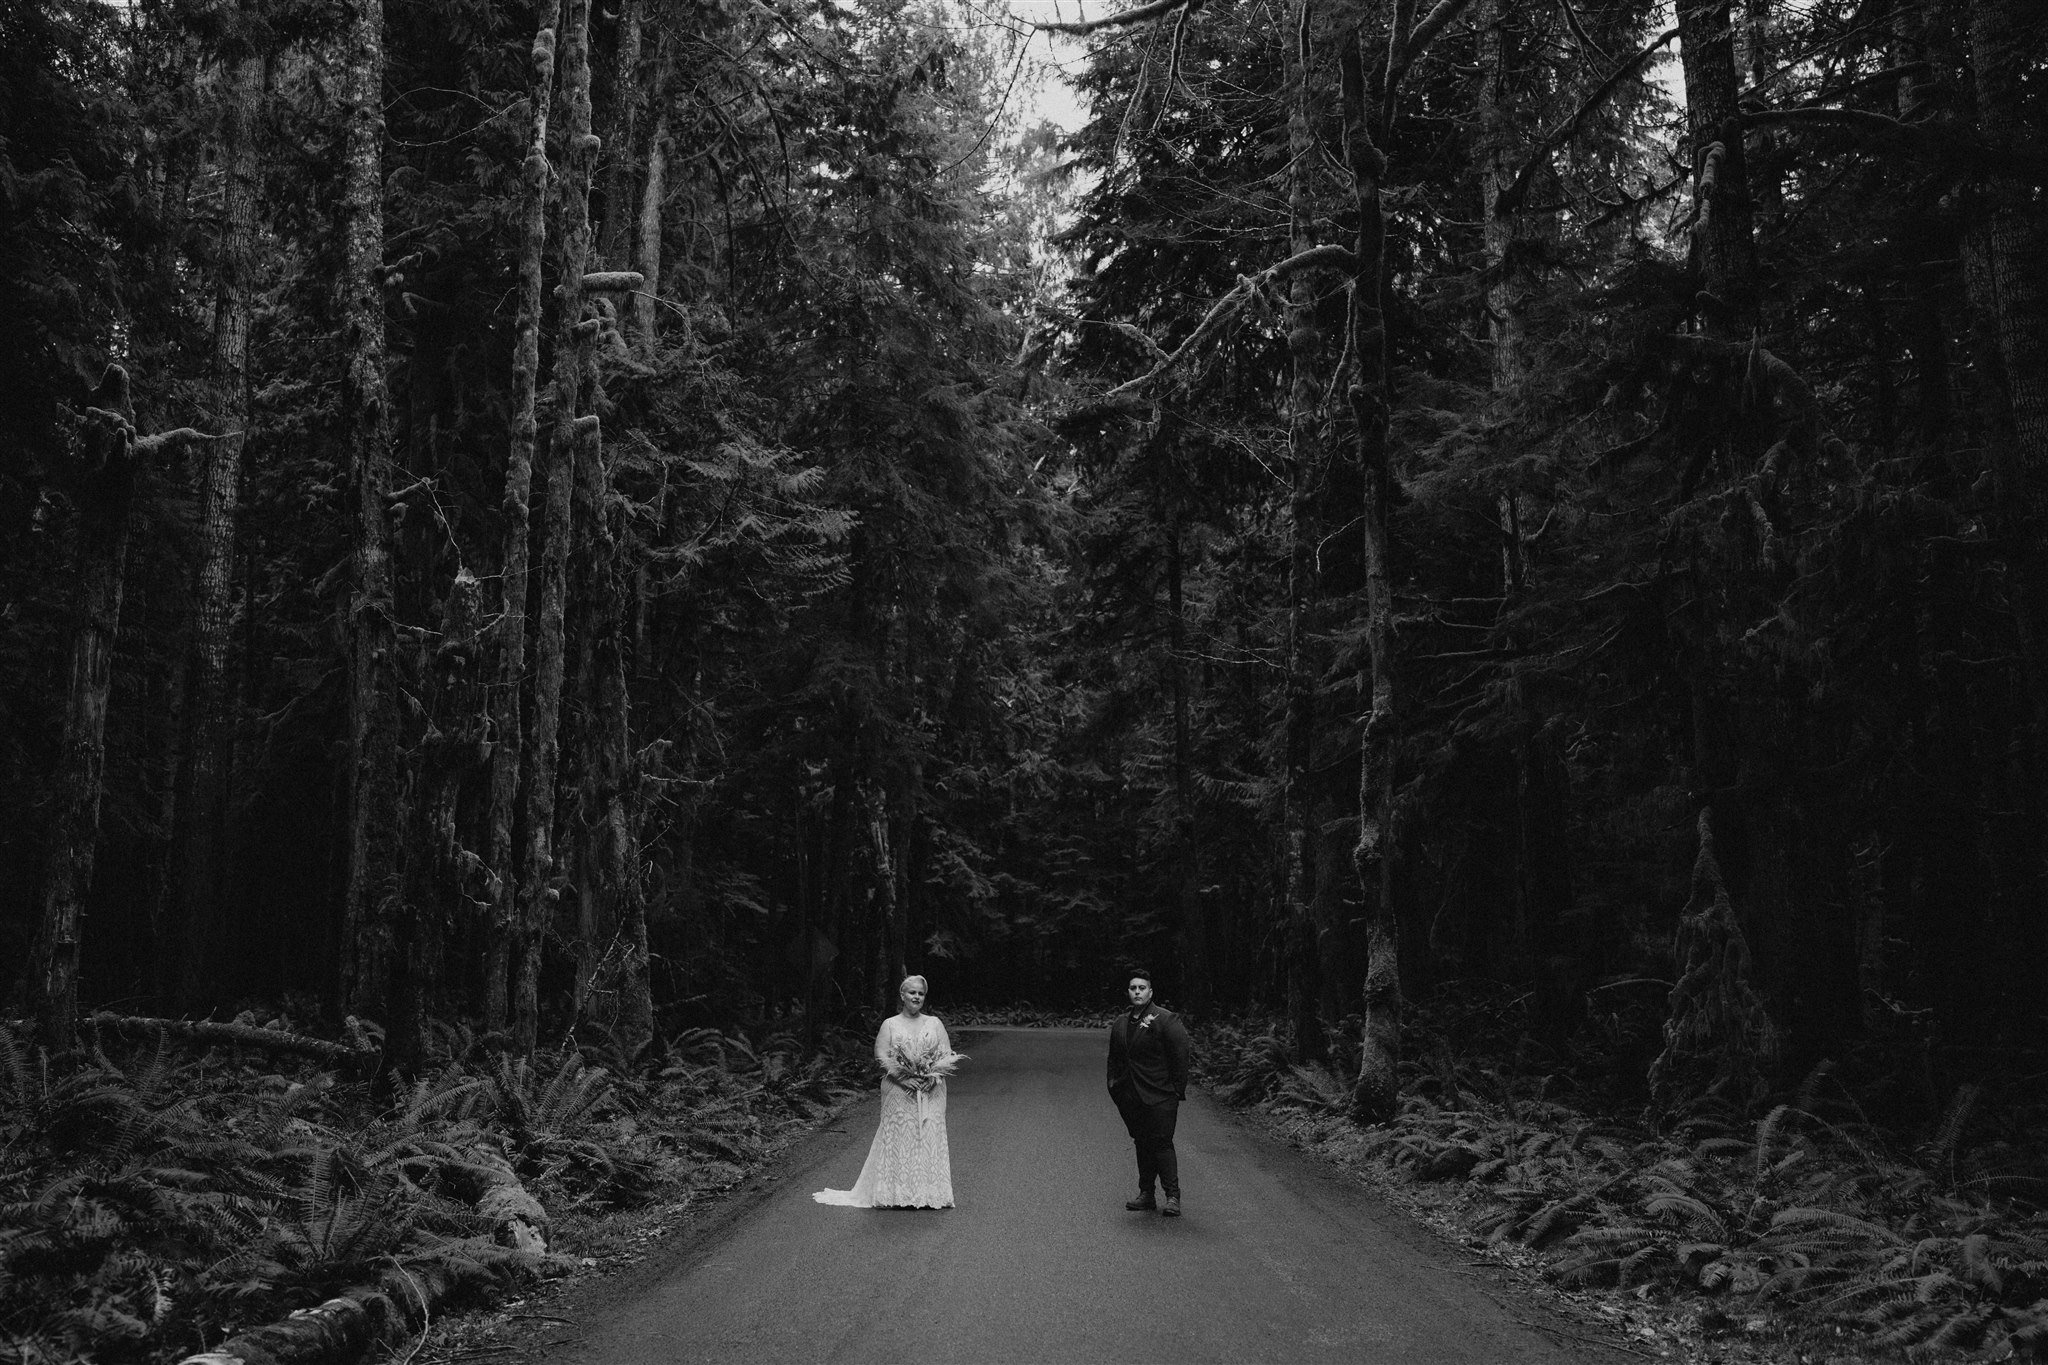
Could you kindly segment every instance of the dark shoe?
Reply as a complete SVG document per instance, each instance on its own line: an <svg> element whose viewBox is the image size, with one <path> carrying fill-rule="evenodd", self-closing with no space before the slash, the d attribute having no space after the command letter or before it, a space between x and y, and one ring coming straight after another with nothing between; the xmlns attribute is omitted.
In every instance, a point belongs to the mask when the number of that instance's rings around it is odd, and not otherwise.
<svg viewBox="0 0 2048 1365"><path fill-rule="evenodd" d="M1124 1206L1128 1211L1150 1211L1159 1208L1152 1193L1148 1192L1127 1201Z"/></svg>
<svg viewBox="0 0 2048 1365"><path fill-rule="evenodd" d="M1160 1211L1164 1217L1181 1217L1181 1203L1178 1195L1170 1194L1165 1197L1163 1204L1160 1207Z"/></svg>

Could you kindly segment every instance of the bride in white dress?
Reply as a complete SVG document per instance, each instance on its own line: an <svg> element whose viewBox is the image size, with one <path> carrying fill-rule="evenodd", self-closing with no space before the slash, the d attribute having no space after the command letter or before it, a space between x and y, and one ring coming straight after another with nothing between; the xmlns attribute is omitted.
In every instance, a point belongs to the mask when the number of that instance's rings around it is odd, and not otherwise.
<svg viewBox="0 0 2048 1365"><path fill-rule="evenodd" d="M884 1071L879 1125L859 1176L852 1190L821 1190L812 1196L819 1203L868 1208L890 1207L949 1208L954 1206L945 1118L947 1089L944 1070L957 1060L941 1020L922 1011L929 987L923 976L909 976L899 988L900 1011L883 1021L875 1043L875 1056Z"/></svg>

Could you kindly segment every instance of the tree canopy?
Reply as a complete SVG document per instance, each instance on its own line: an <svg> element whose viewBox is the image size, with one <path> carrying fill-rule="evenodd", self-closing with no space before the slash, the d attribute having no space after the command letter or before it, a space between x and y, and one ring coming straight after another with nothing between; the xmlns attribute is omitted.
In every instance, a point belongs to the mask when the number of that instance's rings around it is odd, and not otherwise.
<svg viewBox="0 0 2048 1365"><path fill-rule="evenodd" d="M1199 1015L1283 1011L1297 1057L1354 1059L1360 1118L1382 1117L1428 1031L1400 1002L1517 999L1532 1036L1610 1068L1624 1094L1758 1100L1820 1059L1934 1057L1957 1078L2045 1044L2043 549L2048 410L2041 31L2018 0L1903 0L1884 7L1683 0L1674 17L1639 3L1161 3L1062 23L1091 115L1075 133L1028 125L1015 75L1034 26L939 3L556 5L24 0L0 19L0 546L0 851L0 955L21 965L19 1004L59 1037L92 1007L197 1017L288 997L376 1026L401 1071L438 1020L504 1032L515 1048L602 1034L630 1050L737 1016L815 1028L873 1011L901 972L928 969L942 999L1093 1003L1136 961Z"/></svg>

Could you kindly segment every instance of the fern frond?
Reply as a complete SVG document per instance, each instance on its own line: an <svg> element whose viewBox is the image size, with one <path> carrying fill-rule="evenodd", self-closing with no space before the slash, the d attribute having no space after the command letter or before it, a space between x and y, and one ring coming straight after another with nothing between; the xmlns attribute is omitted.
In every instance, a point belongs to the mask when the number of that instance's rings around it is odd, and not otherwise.
<svg viewBox="0 0 2048 1365"><path fill-rule="evenodd" d="M1837 1210L1806 1207L1781 1210L1772 1219L1772 1234L1834 1230L1848 1234L1860 1240L1887 1246L1907 1246L1906 1240L1891 1229Z"/></svg>
<svg viewBox="0 0 2048 1365"><path fill-rule="evenodd" d="M1692 1231L1718 1241L1728 1241L1729 1234L1726 1222L1711 1208L1694 1196L1673 1191L1655 1196L1645 1201L1643 1207L1645 1212L1653 1216L1673 1216Z"/></svg>
<svg viewBox="0 0 2048 1365"><path fill-rule="evenodd" d="M1973 1082L1960 1086L1938 1127L1932 1144L1934 1159L1942 1166L1952 1162L1972 1112L1984 1089L1980 1084Z"/></svg>
<svg viewBox="0 0 2048 1365"><path fill-rule="evenodd" d="M1759 1185L1764 1181L1770 1167L1772 1147L1778 1131L1790 1111L1788 1105L1780 1104L1771 1109L1758 1124L1754 1146L1754 1167L1753 1178Z"/></svg>
<svg viewBox="0 0 2048 1365"><path fill-rule="evenodd" d="M1993 1296L2002 1295L2004 1286L2004 1277L1992 1258L1990 1239L1982 1233L1975 1233L1963 1238L1957 1248L1962 1280L1981 1288Z"/></svg>

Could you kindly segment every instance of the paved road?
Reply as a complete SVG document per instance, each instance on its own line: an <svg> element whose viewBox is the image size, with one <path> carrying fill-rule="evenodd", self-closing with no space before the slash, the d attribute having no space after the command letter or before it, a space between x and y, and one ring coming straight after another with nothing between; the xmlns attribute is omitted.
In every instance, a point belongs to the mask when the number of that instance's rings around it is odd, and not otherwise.
<svg viewBox="0 0 2048 1365"><path fill-rule="evenodd" d="M1405 1365L1623 1360L1587 1345L1528 1329L1474 1275L1419 1229L1315 1164L1234 1120L1200 1095L1182 1107L1178 1137L1187 1215L1177 1221L1121 1209L1134 1183L1127 1138L1102 1086L1102 1036L1085 1030L988 1030L955 1039L972 1057L951 1086L949 1131L958 1209L940 1212L847 1209L812 1203L812 1189L852 1186L873 1131L875 1101L851 1109L840 1133L810 1141L777 1175L770 1194L672 1261L661 1278L565 1307L577 1320L570 1339L544 1359L586 1365L677 1365L681 1362L889 1362L893 1365L1014 1362L1401 1362Z"/></svg>

